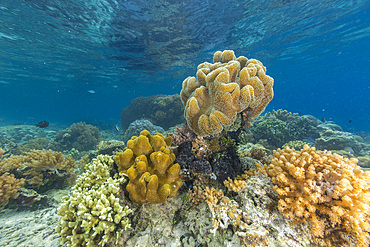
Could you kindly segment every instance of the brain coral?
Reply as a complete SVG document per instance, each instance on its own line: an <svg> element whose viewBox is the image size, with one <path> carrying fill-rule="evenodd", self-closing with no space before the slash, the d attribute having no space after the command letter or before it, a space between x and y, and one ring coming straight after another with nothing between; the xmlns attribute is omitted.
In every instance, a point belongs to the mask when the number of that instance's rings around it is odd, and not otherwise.
<svg viewBox="0 0 370 247"><path fill-rule="evenodd" d="M233 124L238 113L243 112L247 117L246 121L248 122L262 113L267 105L273 99L273 86L274 80L270 76L266 75L266 69L260 61L253 59L248 59L243 56L236 58L234 52L230 50L226 50L222 52L218 50L214 55L213 64L206 62L199 65L197 69L196 77L189 77L184 80L182 85L182 89L180 94L182 102L185 106L185 110L184 114L189 126L197 135L204 136L216 134L222 131L224 126L229 126Z"/></svg>

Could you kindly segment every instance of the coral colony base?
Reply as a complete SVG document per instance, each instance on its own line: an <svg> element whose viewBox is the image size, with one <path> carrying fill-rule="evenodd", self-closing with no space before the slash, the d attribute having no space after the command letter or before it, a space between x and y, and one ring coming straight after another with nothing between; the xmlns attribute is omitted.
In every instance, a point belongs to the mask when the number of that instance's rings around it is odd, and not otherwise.
<svg viewBox="0 0 370 247"><path fill-rule="evenodd" d="M370 239L370 170L370 152L369 135L358 136L342 131L341 127L331 122L322 122L312 116L295 114L280 109L259 117L273 96L273 79L266 74L266 68L257 60L240 57L236 58L233 51L215 52L213 63L200 63L196 76L185 78L180 96L142 98L123 111L122 120L128 113L133 123L124 123L127 132L121 134L104 132L91 125L80 123L58 133L30 126L3 126L0 133L0 245L16 246L184 246L368 246ZM162 127L153 125L153 112L162 117L177 114L170 108L179 106L165 102L180 102L180 97L184 107L184 115L189 127L184 124L175 126L165 133ZM141 114L147 119L134 119L134 111L143 102L153 102L154 110ZM122 141L105 141L114 139L128 140L125 146ZM177 124L183 122L180 114Z"/></svg>

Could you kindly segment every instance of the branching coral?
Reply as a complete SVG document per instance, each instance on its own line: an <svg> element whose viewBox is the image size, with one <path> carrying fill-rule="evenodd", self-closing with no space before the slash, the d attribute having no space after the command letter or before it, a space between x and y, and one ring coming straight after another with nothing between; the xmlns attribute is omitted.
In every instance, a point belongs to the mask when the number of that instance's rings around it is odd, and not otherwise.
<svg viewBox="0 0 370 247"><path fill-rule="evenodd" d="M50 180L50 174L54 174L58 177L62 177L67 176L74 175L74 171L76 164L74 159L70 157L65 157L59 152L54 152L50 150L33 150L26 153L26 156L23 156L23 163L27 168L23 175L30 178L26 180L31 186L37 187L41 186L45 184L45 176L48 176L48 180Z"/></svg>
<svg viewBox="0 0 370 247"><path fill-rule="evenodd" d="M61 217L59 223L60 223L56 230L62 236L62 244L67 244L67 246L103 246L115 238L116 239L127 229L131 226L129 222L128 216L132 211L130 208L121 206L119 200L120 185L125 182L125 178L111 178L110 172L113 162L112 157L100 155L90 164L86 165L86 172L77 179L76 184L72 189L72 194L61 206L58 210L58 213Z"/></svg>
<svg viewBox="0 0 370 247"><path fill-rule="evenodd" d="M15 156L13 155L0 161L0 172L6 172L18 170L18 173L25 177L28 185L38 188L46 183L46 181L50 184L58 177L66 177L74 175L74 169L76 164L74 159L70 157L64 157L61 153L57 152L42 150L33 150L28 152L21 156ZM46 180L45 176L48 178Z"/></svg>
<svg viewBox="0 0 370 247"><path fill-rule="evenodd" d="M274 189L279 195L278 209L285 216L292 219L297 222L308 223L313 235L319 243L328 246L346 245L346 239L352 238L356 240L358 246L368 246L370 238L369 234L370 230L370 172L365 172L357 165L358 159L348 159L327 151L315 151L315 149L305 145L301 151L296 152L288 147L282 150L275 150L272 164L267 170L274 183Z"/></svg>
<svg viewBox="0 0 370 247"><path fill-rule="evenodd" d="M208 141L206 140L202 137L198 136L193 142L192 140L192 151L198 159L205 158L210 154L209 145Z"/></svg>
<svg viewBox="0 0 370 247"><path fill-rule="evenodd" d="M169 198L176 196L181 184L181 181L179 177L180 171L180 164L173 164L175 159L175 155L169 147L172 141L172 137L164 137L162 134L158 133L152 136L148 131L145 130L141 132L139 137L134 136L127 143L127 149L123 152L118 153L114 158L115 163L120 166L119 167L120 174L126 174L130 180L126 188L129 193L130 199L135 202L141 204L148 202L155 204L163 203Z"/></svg>
<svg viewBox="0 0 370 247"><path fill-rule="evenodd" d="M15 178L13 174L5 173L4 174L0 176L0 207L7 203L10 198L16 199L19 195L18 191L23 183L24 183L24 179L19 179Z"/></svg>
<svg viewBox="0 0 370 247"><path fill-rule="evenodd" d="M243 56L236 58L233 51L229 50L222 51L214 53L213 64L206 62L199 65L197 72L196 77L189 77L184 80L180 94L182 102L185 106L185 111L184 115L190 128L198 135L203 136L216 134L222 131L223 126L230 126L235 122L237 113L243 112L249 122L262 113L267 105L273 97L273 80L270 76L266 75L266 69L260 61L253 59L248 59Z"/></svg>

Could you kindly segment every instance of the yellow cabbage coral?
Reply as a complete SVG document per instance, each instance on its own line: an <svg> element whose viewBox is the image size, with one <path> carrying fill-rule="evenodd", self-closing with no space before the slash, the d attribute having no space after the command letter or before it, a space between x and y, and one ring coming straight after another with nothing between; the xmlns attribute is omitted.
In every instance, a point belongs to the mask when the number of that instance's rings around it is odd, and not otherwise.
<svg viewBox="0 0 370 247"><path fill-rule="evenodd" d="M182 102L185 106L185 110L184 115L190 128L198 135L205 136L218 133L222 131L224 126L230 126L235 122L237 114L241 112L246 116L248 122L262 113L267 105L273 97L273 84L274 80L270 76L266 75L266 69L260 61L253 59L248 59L243 56L236 58L233 51L229 50L222 51L224 52L219 51L214 54L213 64L206 62L199 65L197 71L196 77L189 77L184 80L182 85L182 89L180 94Z"/></svg>
<svg viewBox="0 0 370 247"><path fill-rule="evenodd" d="M271 176L274 183L274 189L279 195L278 209L285 216L292 219L296 222L308 223L313 235L318 242L327 246L333 246L346 245L347 239L355 239L358 246L368 246L370 238L370 172L364 172L357 164L358 160L354 158L348 159L328 151L318 151L305 145L303 149L297 152L293 149L288 148L281 150L279 149L274 151L274 157L271 164L267 169L269 176Z"/></svg>

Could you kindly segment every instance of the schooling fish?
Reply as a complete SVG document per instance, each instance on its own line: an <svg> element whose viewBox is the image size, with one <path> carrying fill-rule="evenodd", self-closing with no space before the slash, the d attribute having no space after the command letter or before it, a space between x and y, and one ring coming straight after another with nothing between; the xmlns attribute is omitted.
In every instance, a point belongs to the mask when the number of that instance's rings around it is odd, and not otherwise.
<svg viewBox="0 0 370 247"><path fill-rule="evenodd" d="M42 121L34 125L37 127L41 128L45 128L49 126L49 123L46 121Z"/></svg>

